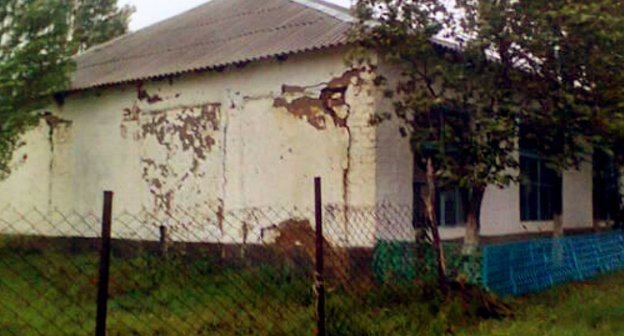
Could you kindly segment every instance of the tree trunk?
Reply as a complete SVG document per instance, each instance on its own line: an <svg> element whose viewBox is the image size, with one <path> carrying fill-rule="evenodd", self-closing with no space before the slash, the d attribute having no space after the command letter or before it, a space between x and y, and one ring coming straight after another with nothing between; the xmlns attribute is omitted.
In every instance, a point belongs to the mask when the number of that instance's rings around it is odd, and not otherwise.
<svg viewBox="0 0 624 336"><path fill-rule="evenodd" d="M562 212L563 208L562 206L563 186L562 175L560 172L560 177L554 187L557 188L556 198L553 207L553 220L554 224L553 229L553 238L560 238L564 236L564 227L562 219Z"/></svg>
<svg viewBox="0 0 624 336"><path fill-rule="evenodd" d="M557 212L553 214L553 220L554 224L553 231L553 237L556 238L562 238L564 235L564 229L562 220L562 216L561 212Z"/></svg>
<svg viewBox="0 0 624 336"><path fill-rule="evenodd" d="M481 187L474 187L469 198L466 219L466 230L464 240L463 255L474 255L479 243L479 217L480 209L485 189Z"/></svg>
<svg viewBox="0 0 624 336"><path fill-rule="evenodd" d="M415 155L413 158L414 165L413 174L413 194L414 200L413 204L412 225L414 229L414 254L413 259L415 274L423 274L427 272L427 267L426 263L427 253L430 247L430 240L428 236L428 227L425 213L420 211L420 209L426 209L426 195L421 192L420 185L415 182L421 180L420 171L417 167L418 163Z"/></svg>
<svg viewBox="0 0 624 336"><path fill-rule="evenodd" d="M436 193L435 180L435 174L431 158L427 158L427 167L426 171L427 181L427 193L425 200L426 217L432 233L433 242L432 246L436 260L438 276L438 282L440 290L445 297L447 296L449 291L446 274L446 264L440 236L435 208L435 197Z"/></svg>

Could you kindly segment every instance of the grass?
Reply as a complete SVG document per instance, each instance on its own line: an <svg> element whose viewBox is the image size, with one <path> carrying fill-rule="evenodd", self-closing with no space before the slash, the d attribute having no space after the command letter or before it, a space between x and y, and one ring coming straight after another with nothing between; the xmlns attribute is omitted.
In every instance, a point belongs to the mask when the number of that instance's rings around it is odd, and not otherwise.
<svg viewBox="0 0 624 336"><path fill-rule="evenodd" d="M515 299L511 302L516 308L515 317L498 321L494 320L481 321L478 325L465 329L457 334L462 335L484 335L500 336L507 335L572 335L576 336L587 335L624 335L624 271L601 276L587 282L572 283L560 285L543 292Z"/></svg>
<svg viewBox="0 0 624 336"><path fill-rule="evenodd" d="M303 267L293 268L279 260L248 266L233 262L223 262L219 253L211 249L192 254L176 253L165 259L147 249L138 248L129 253L114 249L111 266L108 335L314 335L314 297L309 264L302 263ZM500 320L484 319L479 315L479 306L456 298L444 302L436 291L427 286L408 284L381 285L365 274L350 279L347 286L339 286L330 278L327 285L328 335L536 335L624 335L624 272L601 277L592 282L563 285L539 294L507 300L515 309L515 316ZM42 243L41 239L9 238L0 238L0 330L2 335L91 335L95 327L98 257L96 249L73 245L71 241L60 244Z"/></svg>

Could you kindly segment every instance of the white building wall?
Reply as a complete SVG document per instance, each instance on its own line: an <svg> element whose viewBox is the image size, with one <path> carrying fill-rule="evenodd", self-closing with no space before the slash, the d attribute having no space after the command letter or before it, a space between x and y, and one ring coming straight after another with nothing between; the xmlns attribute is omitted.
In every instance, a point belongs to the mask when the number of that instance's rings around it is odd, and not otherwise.
<svg viewBox="0 0 624 336"><path fill-rule="evenodd" d="M62 213L100 214L103 190L115 191L114 214L120 218L112 232L119 237L157 235L156 227L165 219L175 239L259 242L263 230L293 217L293 207L302 216L312 217L314 176L323 177L323 203L333 205L328 213L328 233L335 242L369 245L373 234L360 235L355 242L349 225L369 225L350 220L347 204L354 206L371 206L375 203L374 129L367 124L374 106L372 78L367 70L351 71L344 63L344 49L333 50L294 56L285 61L262 61L220 72L197 72L159 81L115 86L74 93L66 97L64 104L53 111L55 116L68 123L54 131L53 149L44 128L27 136L35 138L27 151L37 158L0 185L1 197L10 203L10 194L20 190L37 190L43 188L45 192L26 192L18 205L26 208L36 204L46 204ZM39 169L42 173L39 180L23 186ZM140 229L129 224L137 221L153 224ZM96 234L90 227L86 234Z"/></svg>
<svg viewBox="0 0 624 336"><path fill-rule="evenodd" d="M390 203L411 206L413 197L412 187L413 173L413 157L409 144L409 139L401 137L399 131L400 123L394 115L391 120L385 121L377 128L376 199L377 203ZM554 222L550 221L538 222L525 222L520 220L520 187L516 184L512 184L505 188L491 186L486 189L482 205L480 220L481 225L480 234L484 236L495 236L552 231ZM565 229L589 228L593 225L592 184L592 172L591 163L584 163L579 171L573 170L564 172L562 196L563 211L562 218ZM444 240L464 238L465 230L464 226L449 227L440 226L440 234ZM379 230L384 237L384 226L388 226L385 235L389 237L395 237L397 232L409 232L409 223L401 220L401 227L397 228L396 223L388 220ZM389 80L389 88L398 77L395 69L382 62L377 70ZM378 102L377 111L394 113L390 98L384 100L381 87L377 92Z"/></svg>
<svg viewBox="0 0 624 336"><path fill-rule="evenodd" d="M396 119L374 127L368 122L375 111L393 112L390 103L372 83L374 74L368 70L352 72L344 63L345 48L294 56L285 61L263 61L221 72L199 72L139 85L130 84L73 93L53 112L58 119L51 133L45 122L25 136L26 145L15 154L17 170L6 180L0 183L0 201L23 212L36 207L42 212L61 214L90 214L87 227L56 226L53 232L41 233L60 235L65 232L97 235L103 190L113 190L115 194L116 236L158 239L157 225L164 224L170 227L174 239L260 242L266 231L294 216L312 218L314 176L322 176L326 234L333 243L344 245L371 245L375 238L411 239L411 221L413 161L408 140L400 136ZM504 189L487 188L481 211L481 234L487 236L552 230L552 223L520 222L519 186L512 185ZM592 226L591 167L587 165L580 171L566 172L564 176L563 219L566 229ZM443 239L462 238L464 227L441 227ZM84 218L69 216L70 224L84 222Z"/></svg>
<svg viewBox="0 0 624 336"><path fill-rule="evenodd" d="M5 209L12 208L18 209L35 208L43 212L47 211L49 203L50 157L49 127L45 121L42 119L39 125L26 133L21 140L22 146L17 149L14 153L11 168L12 171L8 178L0 183L0 215Z"/></svg>

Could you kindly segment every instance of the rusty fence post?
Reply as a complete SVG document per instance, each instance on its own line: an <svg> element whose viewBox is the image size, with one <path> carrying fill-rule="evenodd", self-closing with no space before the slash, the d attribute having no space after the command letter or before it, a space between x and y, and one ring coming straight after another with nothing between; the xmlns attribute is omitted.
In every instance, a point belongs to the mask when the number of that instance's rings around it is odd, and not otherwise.
<svg viewBox="0 0 624 336"><path fill-rule="evenodd" d="M102 222L102 231L100 255L99 276L98 286L97 305L96 327L95 336L106 336L106 320L107 310L108 288L110 261L111 233L112 211L113 192L105 191L104 196Z"/></svg>
<svg viewBox="0 0 624 336"><path fill-rule="evenodd" d="M315 249L316 254L315 271L315 278L314 287L316 295L316 307L317 329L317 336L326 336L325 323L325 295L323 271L324 264L323 243L322 210L321 185L321 177L316 177L314 181L315 191L315 222L316 226Z"/></svg>
<svg viewBox="0 0 624 336"><path fill-rule="evenodd" d="M168 247L167 234L167 227L163 225L162 224L159 228L160 232L159 249L159 250L161 257L167 257Z"/></svg>

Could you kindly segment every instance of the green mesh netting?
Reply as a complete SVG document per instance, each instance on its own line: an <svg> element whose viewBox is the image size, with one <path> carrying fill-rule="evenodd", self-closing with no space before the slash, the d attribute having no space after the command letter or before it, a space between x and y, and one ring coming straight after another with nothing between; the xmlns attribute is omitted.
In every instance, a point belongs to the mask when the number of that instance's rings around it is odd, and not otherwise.
<svg viewBox="0 0 624 336"><path fill-rule="evenodd" d="M373 268L376 278L383 282L413 282L416 280L430 280L435 278L437 270L433 251L429 245L424 246L424 260L417 260L416 245L414 242L402 241L380 240L376 245L373 257ZM462 243L444 243L443 246L447 269L447 275L452 279L461 278L470 283L480 283L480 254L478 250L474 255L468 256L462 254Z"/></svg>

